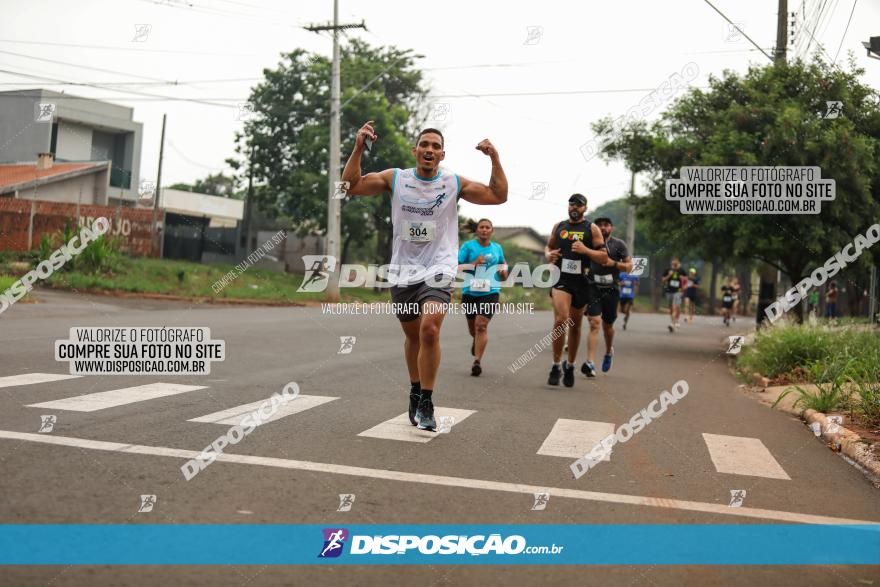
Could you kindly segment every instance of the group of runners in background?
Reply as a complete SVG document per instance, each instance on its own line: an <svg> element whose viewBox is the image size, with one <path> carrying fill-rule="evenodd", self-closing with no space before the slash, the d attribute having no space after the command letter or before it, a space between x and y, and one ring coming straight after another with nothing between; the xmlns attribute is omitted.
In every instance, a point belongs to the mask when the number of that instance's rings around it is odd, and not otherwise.
<svg viewBox="0 0 880 587"><path fill-rule="evenodd" d="M508 184L496 149L487 138L475 145L492 162L489 182L484 184L441 169L440 164L445 158L445 139L440 131L429 127L419 133L412 151L416 167L387 169L361 175L361 160L378 138L370 120L357 131L355 145L341 176L349 196L390 196L393 231L390 267L413 269L405 274L389 273L391 298L404 335L403 352L410 383L408 416L411 424L423 430L436 431L433 394L441 357L440 330L454 290L454 281L463 268L468 275L462 293L473 359L471 375L480 376L488 339L488 326L498 306L500 283L508 277L503 248L491 240L494 229L491 220L483 218L477 222L475 238L459 246L457 204L460 199L479 205L501 205L507 201ZM553 355L548 384L572 387L583 318L588 316L587 354L580 371L588 377L596 377L596 359L600 330L604 339L603 373L611 370L614 354L614 324L620 311L623 315L623 329L627 328L639 280L630 274L634 265L626 243L612 236L614 222L608 217L586 220L587 198L577 192L568 199L568 216L554 225L544 251L547 261L559 267L559 278L549 291L553 308ZM682 299L688 321L693 321L699 280L695 268L686 273L676 258L660 279L670 305L670 332L677 330ZM738 285L731 281L722 297L726 325L737 307Z"/></svg>

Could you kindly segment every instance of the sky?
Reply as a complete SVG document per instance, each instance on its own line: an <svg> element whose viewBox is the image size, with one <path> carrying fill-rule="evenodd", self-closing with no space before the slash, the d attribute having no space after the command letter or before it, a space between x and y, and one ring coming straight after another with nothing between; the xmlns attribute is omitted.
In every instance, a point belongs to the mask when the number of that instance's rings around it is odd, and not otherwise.
<svg viewBox="0 0 880 587"><path fill-rule="evenodd" d="M601 117L622 115L675 74L685 75L693 86L706 87L708 76L770 61L704 0L630 0L622 2L481 2L450 0L424 9L407 1L339 2L340 23L365 23L369 31L347 30L345 36L415 50L431 91L432 125L442 129L446 138L445 168L475 180L489 182L490 162L474 146L486 137L496 146L511 188L507 204L489 209L462 202L462 215L491 218L497 226L530 226L544 234L565 215L568 196L575 191L587 195L590 209L628 193L631 176L621 163L584 158L581 147L594 137L589 125ZM141 179L156 179L162 115L168 115L162 185L193 181L210 173L229 170L224 161L234 154L234 133L243 126L237 114L265 68L276 68L281 54L300 48L330 56L331 37L304 30L302 26L332 21L333 3L329 0L298 2L275 0L132 0L100 1L0 0L3 17L0 31L0 90L41 87L134 107L134 119L144 124ZM880 89L880 60L868 59L861 42L880 34L880 0L789 0L789 9L806 22L789 53L805 56L818 50L841 63L851 50L866 73L863 82ZM770 0L712 0L713 4L771 56L775 42L777 3ZM648 121L659 116L662 106L646 116ZM52 78L53 83L22 75Z"/></svg>

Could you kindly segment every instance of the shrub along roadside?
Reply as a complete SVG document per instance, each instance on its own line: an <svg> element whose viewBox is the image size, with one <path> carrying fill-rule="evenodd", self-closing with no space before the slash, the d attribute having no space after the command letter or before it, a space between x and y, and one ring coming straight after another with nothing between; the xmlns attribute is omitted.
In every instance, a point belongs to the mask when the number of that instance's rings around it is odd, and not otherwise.
<svg viewBox="0 0 880 587"><path fill-rule="evenodd" d="M753 344L746 346L737 360L737 370L746 375L756 372L771 378L784 378L790 381L815 384L817 391L813 393L798 385L787 388L774 405L787 395L793 393L799 394L794 406L826 413L847 410L853 418L859 417L869 424L880 424L880 334L873 328L855 325L839 328L803 324L799 325L781 325L758 332Z"/></svg>

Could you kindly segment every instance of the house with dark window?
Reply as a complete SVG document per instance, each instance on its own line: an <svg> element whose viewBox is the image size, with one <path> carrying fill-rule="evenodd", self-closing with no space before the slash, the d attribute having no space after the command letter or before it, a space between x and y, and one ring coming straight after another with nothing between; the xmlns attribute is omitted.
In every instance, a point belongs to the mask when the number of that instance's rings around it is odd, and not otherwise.
<svg viewBox="0 0 880 587"><path fill-rule="evenodd" d="M43 89L29 89L0 92L0 137L4 137L4 144L0 148L0 163L13 164L26 162L33 166L40 154L48 153L53 156L55 171L70 163L109 162L109 178L106 196L106 205L134 206L137 199L143 125L133 120L133 109L106 102ZM76 202L79 194L70 192L64 201Z"/></svg>

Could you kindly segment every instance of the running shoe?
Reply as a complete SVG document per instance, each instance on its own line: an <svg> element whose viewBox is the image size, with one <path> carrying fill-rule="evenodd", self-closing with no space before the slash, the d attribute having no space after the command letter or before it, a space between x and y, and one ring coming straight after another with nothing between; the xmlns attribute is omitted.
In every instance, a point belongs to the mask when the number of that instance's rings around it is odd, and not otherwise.
<svg viewBox="0 0 880 587"><path fill-rule="evenodd" d="M417 415L418 407L421 397L421 393L410 392L409 401L409 409L408 413L409 419L412 425L415 426L418 424Z"/></svg>
<svg viewBox="0 0 880 587"><path fill-rule="evenodd" d="M613 352L613 348L611 353L605 355L603 359L602 368L602 372L608 372L612 366Z"/></svg>
<svg viewBox="0 0 880 587"><path fill-rule="evenodd" d="M587 376L591 378L596 376L595 365L591 362L584 362L581 367L581 372Z"/></svg>
<svg viewBox="0 0 880 587"><path fill-rule="evenodd" d="M474 376L479 376L482 372L481 366L479 360L475 360L473 363L471 371L471 375Z"/></svg>
<svg viewBox="0 0 880 587"><path fill-rule="evenodd" d="M575 382L574 365L569 363L566 360L563 364L563 384L567 387L573 387Z"/></svg>
<svg viewBox="0 0 880 587"><path fill-rule="evenodd" d="M419 421L417 427L422 430L436 431L436 422L434 416L434 406L430 397L422 397L419 403L417 414Z"/></svg>
<svg viewBox="0 0 880 587"><path fill-rule="evenodd" d="M668 325L668 327L669 333L674 333L674 328L672 324Z"/></svg>
<svg viewBox="0 0 880 587"><path fill-rule="evenodd" d="M560 379L562 373L560 368L558 365L554 364L551 369L548 380L548 384L551 385L558 386Z"/></svg>

